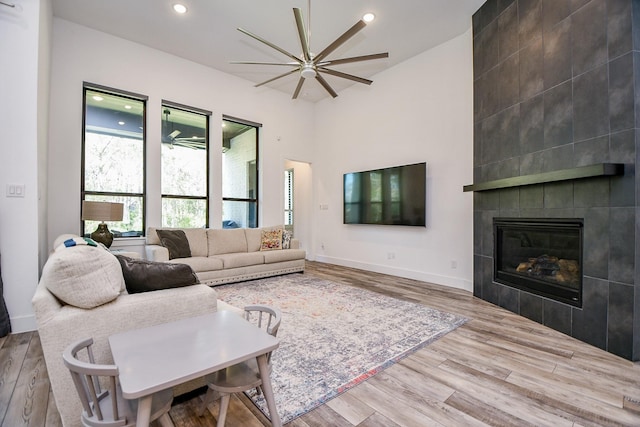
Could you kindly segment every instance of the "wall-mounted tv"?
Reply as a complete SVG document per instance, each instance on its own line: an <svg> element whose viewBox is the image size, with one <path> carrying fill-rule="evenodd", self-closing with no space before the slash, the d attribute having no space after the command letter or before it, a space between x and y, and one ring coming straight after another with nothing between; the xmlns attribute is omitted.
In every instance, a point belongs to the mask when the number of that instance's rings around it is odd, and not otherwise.
<svg viewBox="0 0 640 427"><path fill-rule="evenodd" d="M343 183L343 220L344 224L372 224L389 225L426 226L425 216L426 208L426 162L415 164L344 174Z"/></svg>

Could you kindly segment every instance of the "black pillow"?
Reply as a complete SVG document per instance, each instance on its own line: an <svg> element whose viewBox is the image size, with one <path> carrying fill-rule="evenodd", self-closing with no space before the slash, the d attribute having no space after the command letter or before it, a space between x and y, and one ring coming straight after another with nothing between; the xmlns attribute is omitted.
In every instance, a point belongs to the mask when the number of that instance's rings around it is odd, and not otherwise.
<svg viewBox="0 0 640 427"><path fill-rule="evenodd" d="M127 291L129 294L151 291L187 286L200 283L197 276L189 265L185 264L158 262L136 259L120 255L116 255L120 263Z"/></svg>
<svg viewBox="0 0 640 427"><path fill-rule="evenodd" d="M166 247L169 252L169 259L182 258L191 257L190 247L184 231L180 230L156 230L162 246Z"/></svg>

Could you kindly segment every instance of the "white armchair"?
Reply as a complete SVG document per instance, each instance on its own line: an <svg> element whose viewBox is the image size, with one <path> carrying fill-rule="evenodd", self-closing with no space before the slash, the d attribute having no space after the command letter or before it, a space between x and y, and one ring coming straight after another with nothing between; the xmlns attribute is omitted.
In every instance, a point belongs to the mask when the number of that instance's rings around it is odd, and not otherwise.
<svg viewBox="0 0 640 427"><path fill-rule="evenodd" d="M221 309L237 309L217 299L215 290L205 285L197 285L133 294L123 292L110 302L91 308L80 308L63 302L48 290L49 281L56 277L46 265L32 300L48 374L57 406L64 426L79 426L82 407L77 397L71 377L63 362L62 353L67 346L79 339L89 337L93 338L96 363L105 364L113 363L108 341L110 335L131 329L144 327L208 313ZM178 395L204 385L202 381L198 383L188 383L173 391ZM51 259L57 257L55 251L46 263L58 266Z"/></svg>

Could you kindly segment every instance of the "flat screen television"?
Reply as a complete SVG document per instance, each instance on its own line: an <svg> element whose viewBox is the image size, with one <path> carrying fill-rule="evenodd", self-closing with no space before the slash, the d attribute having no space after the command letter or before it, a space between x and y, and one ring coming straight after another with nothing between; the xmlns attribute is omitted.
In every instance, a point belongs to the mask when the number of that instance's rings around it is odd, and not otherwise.
<svg viewBox="0 0 640 427"><path fill-rule="evenodd" d="M344 174L343 181L343 224L374 224L387 225L426 226L425 216L426 208L426 162L414 164Z"/></svg>

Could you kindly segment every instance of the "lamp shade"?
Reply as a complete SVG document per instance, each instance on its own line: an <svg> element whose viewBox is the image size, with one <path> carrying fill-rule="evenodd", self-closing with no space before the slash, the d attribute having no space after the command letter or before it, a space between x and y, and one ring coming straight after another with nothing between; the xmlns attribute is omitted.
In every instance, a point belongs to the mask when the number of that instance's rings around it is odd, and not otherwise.
<svg viewBox="0 0 640 427"><path fill-rule="evenodd" d="M89 201L85 200L82 204L82 220L109 221L122 221L123 217L123 203L102 202L96 201Z"/></svg>

